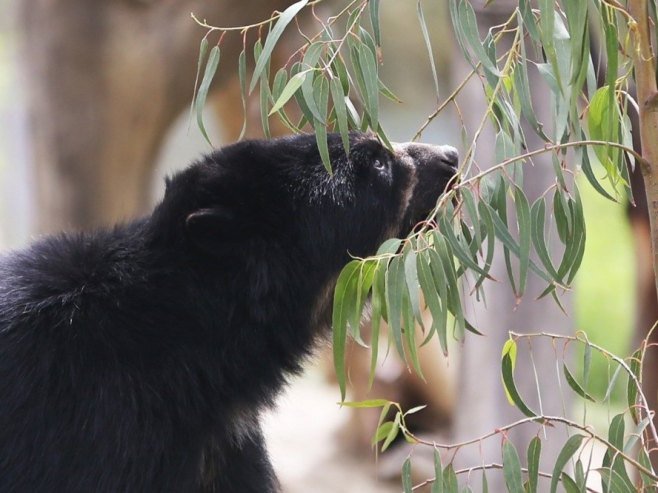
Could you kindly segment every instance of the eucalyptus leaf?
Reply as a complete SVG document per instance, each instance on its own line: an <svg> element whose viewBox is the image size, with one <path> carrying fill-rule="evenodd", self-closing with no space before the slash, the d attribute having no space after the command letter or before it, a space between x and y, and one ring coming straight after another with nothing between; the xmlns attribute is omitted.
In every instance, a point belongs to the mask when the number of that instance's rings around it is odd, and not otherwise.
<svg viewBox="0 0 658 493"><path fill-rule="evenodd" d="M256 64L249 89L250 94L253 91L261 75L269 61L275 46L287 25L288 25L301 9L305 7L309 0L301 0L291 5L282 12L268 35L264 46L260 55L256 60Z"/></svg>

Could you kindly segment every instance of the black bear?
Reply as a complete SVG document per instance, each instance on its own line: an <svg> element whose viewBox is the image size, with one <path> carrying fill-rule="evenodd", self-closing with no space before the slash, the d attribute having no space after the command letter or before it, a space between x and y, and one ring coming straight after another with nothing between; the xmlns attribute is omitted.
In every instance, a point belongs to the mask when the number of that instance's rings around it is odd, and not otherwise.
<svg viewBox="0 0 658 493"><path fill-rule="evenodd" d="M315 338L329 326L331 295L338 273L351 257L372 255L385 238L407 234L433 207L455 172L458 154L452 147L415 144L398 145L392 153L372 135L353 133L348 157L338 135L328 137L333 175L324 170L313 134L266 141L244 141L218 150L168 180L164 198L149 217L106 230L48 237L23 250L9 253L0 260L0 491L4 493L273 492L279 488L264 446L258 420L259 411L271 403L289 375L298 371Z"/></svg>

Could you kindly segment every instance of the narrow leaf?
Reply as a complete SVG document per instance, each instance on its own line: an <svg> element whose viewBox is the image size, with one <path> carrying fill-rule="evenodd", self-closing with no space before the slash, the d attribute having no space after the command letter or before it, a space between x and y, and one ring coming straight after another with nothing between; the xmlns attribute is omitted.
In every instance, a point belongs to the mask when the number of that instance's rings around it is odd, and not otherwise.
<svg viewBox="0 0 658 493"><path fill-rule="evenodd" d="M505 388L515 406L525 415L529 417L534 417L538 415L526 405L520 396L516 387L513 376L512 360L509 353L503 354L502 363L502 375Z"/></svg>
<svg viewBox="0 0 658 493"><path fill-rule="evenodd" d="M311 68L298 73L292 77L290 79L287 83L276 101L269 114L270 116L278 111L282 108L301 86L311 71Z"/></svg>
<svg viewBox="0 0 658 493"><path fill-rule="evenodd" d="M411 467L410 459L408 458L403 462L402 473L402 479L403 489L404 493L411 493L412 491Z"/></svg>
<svg viewBox="0 0 658 493"><path fill-rule="evenodd" d="M349 133L349 129L346 104L345 103L345 96L343 92L343 88L340 81L336 76L330 80L330 87L331 95L336 116L336 120L343 145L346 155L349 155L350 148Z"/></svg>
<svg viewBox="0 0 658 493"><path fill-rule="evenodd" d="M512 443L508 440L504 440L503 445L503 472L506 485L509 493L524 493L520 461L516 450Z"/></svg>
<svg viewBox="0 0 658 493"><path fill-rule="evenodd" d="M530 442L527 453L528 475L528 493L535 493L537 492L539 465L542 444L540 439L538 437L534 437Z"/></svg>
<svg viewBox="0 0 658 493"><path fill-rule="evenodd" d="M437 99L440 99L439 83L434 57L429 34L427 26L422 9L421 0L417 0L417 14L422 34L424 39L430 62L435 88Z"/></svg>
<svg viewBox="0 0 658 493"><path fill-rule="evenodd" d="M565 444L559 454L554 467L551 480L550 491L552 493L556 492L558 483L560 479L562 471L569 460L579 448L584 437L578 434L570 437Z"/></svg>
<svg viewBox="0 0 658 493"><path fill-rule="evenodd" d="M289 6L282 13L269 33L262 51L257 59L249 90L250 94L253 91L258 81L270 58L274 48L285 28L297 14L308 2L308 0L301 0Z"/></svg>
<svg viewBox="0 0 658 493"><path fill-rule="evenodd" d="M198 91L195 106L197 125L207 143L212 146L212 144L207 134L203 120L203 110L205 106L208 93L213 79L218 67L220 59L220 51L218 46L214 46L210 51L208 59L201 84Z"/></svg>
<svg viewBox="0 0 658 493"><path fill-rule="evenodd" d="M581 397L590 401L595 402L595 401L580 385L573 376L565 363L563 366L563 369L566 380L570 387Z"/></svg>
<svg viewBox="0 0 658 493"><path fill-rule="evenodd" d="M434 450L434 468L435 478L432 484L431 493L444 493L442 467L440 452L436 447Z"/></svg>

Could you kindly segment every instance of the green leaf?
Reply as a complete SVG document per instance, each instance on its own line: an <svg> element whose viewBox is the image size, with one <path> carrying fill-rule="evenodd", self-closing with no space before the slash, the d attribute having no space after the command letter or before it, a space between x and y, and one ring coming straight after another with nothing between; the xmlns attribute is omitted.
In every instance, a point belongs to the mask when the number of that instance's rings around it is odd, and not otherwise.
<svg viewBox="0 0 658 493"><path fill-rule="evenodd" d="M613 469L607 469L601 468L597 470L601 476L604 487L604 491L608 493L637 493L637 489L630 483L621 477L617 471Z"/></svg>
<svg viewBox="0 0 658 493"><path fill-rule="evenodd" d="M194 91L193 97L190 106L190 119L192 114L194 107L196 99L196 95L200 73L202 65L206 58L208 50L209 42L205 36L201 41L199 49L199 53L197 65L197 69L195 78Z"/></svg>
<svg viewBox="0 0 658 493"><path fill-rule="evenodd" d="M440 335L440 340L443 353L447 356L447 347L446 330L447 316L446 299L442 302L439 297L438 290L434 280L429 262L425 253L421 251L416 257L418 278L422 292L423 292L427 306L432 316L432 327L426 338L426 341L430 340L434 332L438 330L439 323L443 329L438 332Z"/></svg>
<svg viewBox="0 0 658 493"><path fill-rule="evenodd" d="M615 97L614 91L614 87L605 86L598 89L591 99L588 109L587 115L588 127L591 139L602 141L619 142L619 132L620 116ZM614 147L597 145L592 147L595 154L605 169L611 184L614 188L620 179L619 171L616 165L620 158L620 151Z"/></svg>
<svg viewBox="0 0 658 493"><path fill-rule="evenodd" d="M431 493L444 493L442 470L442 466L440 454L439 450L435 448L434 451L434 465L435 479L432 484Z"/></svg>
<svg viewBox="0 0 658 493"><path fill-rule="evenodd" d="M371 339L370 343L371 349L371 360L368 385L369 389L373 387L375 372L378 359L380 329L382 316L384 315L385 291L385 277L388 263L385 261L378 261L373 281L371 301Z"/></svg>
<svg viewBox="0 0 658 493"><path fill-rule="evenodd" d="M574 150L576 162L580 162L580 167L588 181L597 192L605 198L617 203L616 199L605 190L596 177L593 170L587 149L576 149ZM583 134L580 138L586 138Z"/></svg>
<svg viewBox="0 0 658 493"><path fill-rule="evenodd" d="M353 260L346 265L341 272L338 278L334 294L333 313L332 317L333 323L333 343L334 365L341 394L341 402L345 399L346 380L345 367L345 353L347 330L347 325L349 314L349 308L350 304L356 295L356 283L359 273L361 262L357 260Z"/></svg>
<svg viewBox="0 0 658 493"><path fill-rule="evenodd" d="M642 493L656 493L658 490L658 486L654 480L643 472L641 470L640 475L642 483ZM641 448L639 452L638 459L639 463L648 470L653 472L653 468L645 448Z"/></svg>
<svg viewBox="0 0 658 493"><path fill-rule="evenodd" d="M539 468L539 464L542 444L540 439L538 437L534 437L530 442L527 453L528 475L528 493L536 493L537 491Z"/></svg>
<svg viewBox="0 0 658 493"><path fill-rule="evenodd" d="M271 138L271 134L269 124L268 114L267 109L271 98L271 94L270 89L268 84L268 80L266 77L262 77L260 81L259 92L259 100L260 110L261 124L265 138Z"/></svg>
<svg viewBox="0 0 658 493"><path fill-rule="evenodd" d="M212 146L212 144L207 134L203 120L203 110L205 106L208 93L211 84L218 67L220 59L220 51L218 46L214 46L211 50L206 65L203 77L197 95L195 106L197 125L205 140Z"/></svg>
<svg viewBox="0 0 658 493"><path fill-rule="evenodd" d="M302 84L302 96L306 106L312 115L311 121L316 119L324 123L326 115L320 109L317 103L317 99L314 94L315 82L316 78L323 78L320 74L316 77L306 77ZM311 44L307 49L303 61L302 66L311 69L315 68L322 52L322 44L318 42Z"/></svg>
<svg viewBox="0 0 658 493"><path fill-rule="evenodd" d="M530 260L531 234L532 228L530 210L527 198L521 189L517 185L514 188L514 201L516 208L518 228L519 230L519 287L518 296L522 296L525 290Z"/></svg>
<svg viewBox="0 0 658 493"><path fill-rule="evenodd" d="M272 86L272 93L273 101L278 100L281 95L284 88L287 82L287 78L288 76L286 68L281 68L276 72Z"/></svg>
<svg viewBox="0 0 658 493"><path fill-rule="evenodd" d="M249 92L253 92L258 80L270 59L274 48L285 28L296 15L308 2L308 0L301 0L289 6L289 7L282 12L272 29L269 33L262 51L257 59L256 64L250 85Z"/></svg>
<svg viewBox="0 0 658 493"><path fill-rule="evenodd" d="M595 402L595 401L580 385L573 376L565 363L563 366L563 369L566 380L570 387L581 397L590 401Z"/></svg>
<svg viewBox="0 0 658 493"><path fill-rule="evenodd" d="M462 264L486 278L490 278L488 272L483 269L471 258L468 246L464 245L457 237L451 224L449 224L445 215L442 215L439 221L440 232L441 231L451 248L452 252Z"/></svg>
<svg viewBox="0 0 658 493"><path fill-rule="evenodd" d="M558 69L557 57L554 40L555 18L555 8L553 0L538 0L538 4L540 11L540 39L547 58L551 65L553 74L555 77L557 85L560 89L560 91L554 91L557 95L562 89L561 78Z"/></svg>
<svg viewBox="0 0 658 493"><path fill-rule="evenodd" d="M516 450L512 443L508 440L504 440L503 445L503 472L508 492L513 493L524 493L520 461Z"/></svg>
<svg viewBox="0 0 658 493"><path fill-rule="evenodd" d="M545 134L543 130L543 124L539 122L535 114L531 96L529 79L527 69L525 46L524 36L520 36L520 41L522 60L515 65L513 74L514 82L514 88L519 99L522 114L526 119L537 135L545 141L549 143L550 139Z"/></svg>
<svg viewBox="0 0 658 493"><path fill-rule="evenodd" d="M404 493L411 493L412 491L411 466L410 459L408 458L403 462L402 473L402 479L403 489Z"/></svg>
<svg viewBox="0 0 658 493"><path fill-rule="evenodd" d="M457 493L458 489L458 484L457 477L454 470L452 463L444 469L443 473L444 489L445 493Z"/></svg>
<svg viewBox="0 0 658 493"><path fill-rule="evenodd" d="M390 401L383 399L375 399L373 400L366 400L355 402L342 402L341 406L352 408L371 408L382 407L390 403Z"/></svg>
<svg viewBox="0 0 658 493"><path fill-rule="evenodd" d="M589 472L589 468L587 474L585 472L582 461L579 458L576 462L575 473L575 478L578 490L578 492L586 492L587 476Z"/></svg>
<svg viewBox="0 0 658 493"><path fill-rule="evenodd" d="M621 373L622 367L618 365L615 371L609 381L607 389L602 402L604 403L608 402L611 396L618 378Z"/></svg>
<svg viewBox="0 0 658 493"><path fill-rule="evenodd" d="M493 265L493 258L495 251L495 228L490 210L483 201L478 203L478 210L482 221L481 225L487 239L487 252L485 261L483 266L483 270L488 273ZM481 285L485 278L484 276L480 276L475 285L475 289L478 289Z"/></svg>
<svg viewBox="0 0 658 493"><path fill-rule="evenodd" d="M505 389L511 402L525 415L529 417L534 417L538 415L528 407L522 399L516 387L513 375L514 359L512 359L515 354L511 349L516 347L515 343L508 346L509 343L506 343L502 357L502 376Z"/></svg>
<svg viewBox="0 0 658 493"><path fill-rule="evenodd" d="M638 388L634 379L629 376L627 391L627 403L629 407L630 413L635 423L638 424L640 414L637 405ZM629 366L631 371L637 380L640 381L641 377L641 363L642 353L640 349L636 350L630 358Z"/></svg>
<svg viewBox="0 0 658 493"><path fill-rule="evenodd" d="M331 95L336 116L336 120L343 145L346 155L349 155L350 148L349 133L349 129L346 104L345 103L345 97L340 80L336 76L329 81L330 87Z"/></svg>
<svg viewBox="0 0 658 493"><path fill-rule="evenodd" d="M460 341L463 337L464 331L466 327L466 323L463 311L457 278L452 255L444 238L435 231L433 235L434 243L434 250L438 255L443 271L447 292L448 307L455 318L455 337ZM435 276L435 282L438 286L440 280L436 275L440 275L439 271L434 269L438 267L434 261L431 265Z"/></svg>
<svg viewBox="0 0 658 493"><path fill-rule="evenodd" d="M483 68L492 76L497 78L502 75L498 69L494 61L490 58L481 41L479 35L477 22L475 14L470 2L463 0L459 0L458 13L458 22L461 32L473 50L475 55L482 64Z"/></svg>
<svg viewBox="0 0 658 493"><path fill-rule="evenodd" d="M551 257L548 251L544 232L545 228L545 212L546 206L544 197L540 197L533 205L531 210L532 222L532 239L535 250L543 266L551 277L559 281L557 273L552 263Z"/></svg>
<svg viewBox="0 0 658 493"><path fill-rule="evenodd" d="M521 15L523 19L523 23L525 27L528 31L531 36L532 40L539 44L540 40L540 37L535 18L532 12L532 8L530 4L529 0L519 0L519 8Z"/></svg>
<svg viewBox="0 0 658 493"><path fill-rule="evenodd" d="M363 77L365 92L365 105L370 121L370 125L372 129L378 129L379 111L379 106L378 97L379 93L378 76L378 70L375 55L369 47L365 44L361 44L359 47L358 57L359 61L359 68Z"/></svg>
<svg viewBox="0 0 658 493"><path fill-rule="evenodd" d="M372 440L373 445L374 445L383 440L388 436L391 431L393 427L393 421L388 421L379 425Z"/></svg>
<svg viewBox="0 0 658 493"><path fill-rule="evenodd" d="M484 202L479 203L483 204L483 208L488 209L494 227L495 235L511 252L515 254L518 258L520 254L519 246L511 235L502 221L489 205ZM544 272L531 260L529 262L529 268L545 281L550 282L553 280ZM482 210L480 210L481 216L482 214Z"/></svg>
<svg viewBox="0 0 658 493"><path fill-rule="evenodd" d="M566 493L581 493L581 491L577 484L566 472L562 472L561 476L561 480Z"/></svg>
<svg viewBox="0 0 658 493"><path fill-rule="evenodd" d="M373 30L375 41L377 46L381 46L381 32L379 18L379 10L380 0L369 0L369 10L371 23Z"/></svg>
<svg viewBox="0 0 658 493"><path fill-rule="evenodd" d="M368 347L361 338L360 333L360 329L363 309L372 285L377 265L377 261L367 260L361 262L359 273L357 280L356 296L353 300L353 308L347 313L351 312L348 321L351 330L350 332L355 341L363 347Z"/></svg>
<svg viewBox="0 0 658 493"><path fill-rule="evenodd" d="M326 117L329 93L328 81L323 77L319 77L314 85L314 95L317 99L317 107L322 117L321 119L314 119L313 127L316 133L316 140L321 159L325 168L330 175L333 173L328 146L327 133L327 129L324 122Z"/></svg>
<svg viewBox="0 0 658 493"><path fill-rule="evenodd" d="M439 86L439 82L432 48L429 34L427 26L422 9L421 0L417 0L417 14L423 37L427 49L434 82L437 99L439 99L440 95Z"/></svg>
<svg viewBox="0 0 658 493"><path fill-rule="evenodd" d="M579 448L584 437L581 435L573 435L566 442L559 454L554 467L551 480L550 491L552 493L556 492L558 483L560 479L562 471L571 457L572 457Z"/></svg>
<svg viewBox="0 0 658 493"><path fill-rule="evenodd" d="M399 412L396 415L389 432L384 441L382 445L381 452L386 451L398 434L400 429L400 422L401 416Z"/></svg>
<svg viewBox="0 0 658 493"><path fill-rule="evenodd" d="M411 362L415 371L424 382L425 379L421 367L417 349L417 345L415 339L415 326L413 312L409 298L409 291L408 289L403 292L403 300L402 309L404 324L404 333Z"/></svg>
<svg viewBox="0 0 658 493"><path fill-rule="evenodd" d="M289 100L301 86L312 69L307 69L292 76L283 89L280 95L269 113L270 116L280 110Z"/></svg>
<svg viewBox="0 0 658 493"><path fill-rule="evenodd" d="M404 274L404 267L402 257L395 257L391 262L386 273L386 304L388 311L388 323L398 354L404 359L404 350L402 341L401 328L403 290L406 289Z"/></svg>
<svg viewBox="0 0 658 493"><path fill-rule="evenodd" d="M420 304L420 299L419 288L420 288L416 257L417 255L413 248L406 248L404 256L404 265L407 288L408 288L409 298L415 319L422 325L423 322Z"/></svg>
<svg viewBox="0 0 658 493"><path fill-rule="evenodd" d="M246 70L246 54L244 48L240 53L238 61L238 66L239 82L241 90L241 99L243 114L243 123L238 140L242 140L246 132L247 124L247 93Z"/></svg>
<svg viewBox="0 0 658 493"><path fill-rule="evenodd" d="M448 298L448 282L444 267L440 257L435 250L429 249L425 251L429 259L430 272L433 278L441 303L441 307L440 318L432 322L436 325L438 337L444 354L447 354L447 330L448 314L450 302Z"/></svg>

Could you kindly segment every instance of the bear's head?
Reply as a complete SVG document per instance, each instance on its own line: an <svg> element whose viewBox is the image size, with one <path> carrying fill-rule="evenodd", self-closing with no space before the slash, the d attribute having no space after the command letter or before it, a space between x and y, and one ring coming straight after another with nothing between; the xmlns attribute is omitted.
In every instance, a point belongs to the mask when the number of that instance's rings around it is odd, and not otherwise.
<svg viewBox="0 0 658 493"><path fill-rule="evenodd" d="M379 245L388 238L407 235L433 208L455 174L459 155L453 147L410 143L395 145L392 152L371 134L351 133L349 156L345 151L339 134L329 134L328 143L333 172L329 174L323 165L314 135L300 135L270 140L252 140L236 143L216 151L169 180L164 201L154 214L156 222L167 225L176 244L183 242L185 255L193 256L193 263L203 269L219 269L223 275L248 279L258 299L270 299L273 286L280 281L303 288L309 274L320 284L328 287L351 256L364 257L375 253ZM306 286L312 292L317 286Z"/></svg>
<svg viewBox="0 0 658 493"><path fill-rule="evenodd" d="M318 258L322 263L346 261L350 255L361 257L374 253L381 242L390 237L404 236L431 211L453 177L458 163L458 152L452 147L411 143L395 145L391 152L372 134L350 133L350 155L345 153L339 134L330 134L328 141L333 173L329 174L324 167L313 135L301 135L269 140L249 140L230 145L214 152L168 182L165 202L175 202L181 206L179 221L185 225L184 236L204 254L235 257L255 248L274 251L285 247L291 255L299 255L301 259Z"/></svg>

